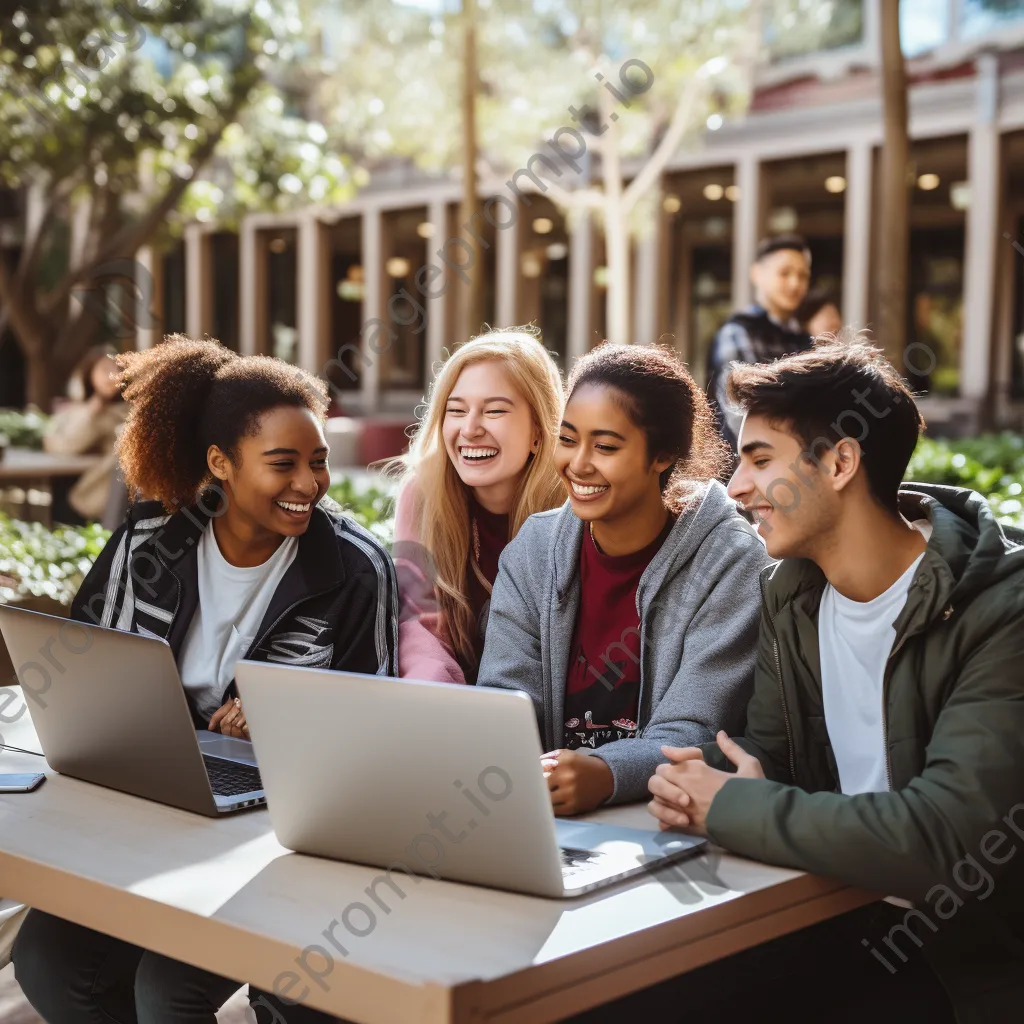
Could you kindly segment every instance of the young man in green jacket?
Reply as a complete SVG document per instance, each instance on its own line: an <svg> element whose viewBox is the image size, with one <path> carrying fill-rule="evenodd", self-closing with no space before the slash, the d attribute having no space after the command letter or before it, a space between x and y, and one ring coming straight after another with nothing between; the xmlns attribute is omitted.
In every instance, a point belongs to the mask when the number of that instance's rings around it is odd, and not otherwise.
<svg viewBox="0 0 1024 1024"><path fill-rule="evenodd" d="M665 827L698 831L736 854L837 878L888 899L684 977L689 994L705 993L712 981L719 1020L734 1020L729 1009L784 1008L788 1021L861 1019L983 1022L1021 1019L1024 1008L1024 533L999 524L983 496L964 488L900 483L924 423L902 378L874 349L850 337L776 362L733 369L729 394L746 412L739 443L741 459L728 493L753 514L769 554L781 560L761 573L762 614L754 692L743 737L698 748L663 748L668 761L650 781L651 811Z"/></svg>

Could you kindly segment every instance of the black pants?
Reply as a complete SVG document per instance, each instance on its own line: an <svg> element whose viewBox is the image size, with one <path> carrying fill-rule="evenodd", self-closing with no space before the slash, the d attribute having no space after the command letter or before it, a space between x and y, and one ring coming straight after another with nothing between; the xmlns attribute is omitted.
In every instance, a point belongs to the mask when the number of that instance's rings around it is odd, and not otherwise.
<svg viewBox="0 0 1024 1024"><path fill-rule="evenodd" d="M16 978L28 1001L47 1024L215 1024L215 1012L242 986L237 982L158 955L141 948L33 909L27 916L17 936L12 953ZM257 1024L327 1024L335 1019L310 1008L286 1005L272 996L250 988L249 999Z"/></svg>
<svg viewBox="0 0 1024 1024"><path fill-rule="evenodd" d="M701 1021L737 1022L767 1024L955 1024L952 1007L941 985L912 940L899 943L908 960L902 963L882 942L892 926L903 921L906 911L879 902L750 949L572 1018L568 1024L616 1024L628 1020L649 1020L664 1024ZM871 954L872 946L884 956L894 973Z"/></svg>

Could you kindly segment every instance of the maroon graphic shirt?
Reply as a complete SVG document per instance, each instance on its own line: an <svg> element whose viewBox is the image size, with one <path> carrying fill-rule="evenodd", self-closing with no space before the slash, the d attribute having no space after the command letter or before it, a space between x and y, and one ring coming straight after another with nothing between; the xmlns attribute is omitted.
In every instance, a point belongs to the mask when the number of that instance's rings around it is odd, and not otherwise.
<svg viewBox="0 0 1024 1024"><path fill-rule="evenodd" d="M609 742L636 736L638 729L638 705L641 675L639 617L636 602L637 587L643 573L660 548L674 524L670 518L661 534L648 546L637 552L622 556L607 556L597 549L589 530L585 526L580 558L581 599L567 669L563 745L566 749L597 748Z"/></svg>

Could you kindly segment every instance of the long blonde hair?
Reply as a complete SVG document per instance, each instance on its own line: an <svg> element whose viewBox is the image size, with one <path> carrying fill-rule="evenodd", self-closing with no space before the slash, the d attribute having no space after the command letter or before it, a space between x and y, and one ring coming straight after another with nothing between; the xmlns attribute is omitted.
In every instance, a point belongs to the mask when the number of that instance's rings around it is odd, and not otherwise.
<svg viewBox="0 0 1024 1024"><path fill-rule="evenodd" d="M455 651L466 665L474 666L476 625L467 595L466 577L471 541L468 487L461 481L444 445L442 429L447 403L463 369L473 364L488 361L500 362L529 405L539 433L539 447L527 463L513 499L509 520L511 541L529 515L561 505L565 495L552 461L562 409L563 392L560 372L534 329L518 327L490 331L459 346L437 371L428 392L426 408L415 431L408 453L399 460L403 482L414 482L420 498L421 543L432 560L437 601Z"/></svg>

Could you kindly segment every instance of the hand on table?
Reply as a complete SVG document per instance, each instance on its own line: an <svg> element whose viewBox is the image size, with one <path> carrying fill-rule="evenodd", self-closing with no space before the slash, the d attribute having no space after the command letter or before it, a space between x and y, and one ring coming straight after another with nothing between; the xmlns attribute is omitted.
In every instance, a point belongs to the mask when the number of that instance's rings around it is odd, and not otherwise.
<svg viewBox="0 0 1024 1024"><path fill-rule="evenodd" d="M544 776L548 784L554 812L558 815L571 815L593 810L611 796L614 790L614 780L610 767L598 756L587 755L574 750L560 749L542 755L541 760Z"/></svg>
<svg viewBox="0 0 1024 1024"><path fill-rule="evenodd" d="M713 769L704 762L701 750L696 747L680 748L664 746L662 751L671 763L659 765L647 786L653 797L648 806L648 812L659 820L661 829L679 828L700 835L706 835L706 819L714 798L725 783L734 777L765 778L759 760L746 752L722 731L717 736L718 747L737 768L736 774Z"/></svg>
<svg viewBox="0 0 1024 1024"><path fill-rule="evenodd" d="M219 708L214 713L207 727L210 732L218 732L230 737L249 739L250 734L240 699L236 697L229 699Z"/></svg>

